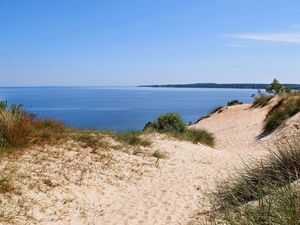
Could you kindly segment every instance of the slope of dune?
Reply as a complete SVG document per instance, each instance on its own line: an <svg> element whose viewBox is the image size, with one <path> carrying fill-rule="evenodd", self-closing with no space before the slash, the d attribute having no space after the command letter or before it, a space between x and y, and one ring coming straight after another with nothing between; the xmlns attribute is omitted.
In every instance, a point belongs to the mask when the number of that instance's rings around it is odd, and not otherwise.
<svg viewBox="0 0 300 225"><path fill-rule="evenodd" d="M263 143L259 138L262 132L263 128L264 121L268 113L272 106L276 104L278 100L275 97L270 103L270 104L264 107L252 108L250 104L245 104L232 106L228 107L229 106L224 107L220 110L209 117L205 119L200 121L194 125L190 126L190 128L195 129L205 129L215 134L216 140L216 144L215 148L222 150L237 151L242 151L249 150L253 151L262 149L266 143Z"/></svg>
<svg viewBox="0 0 300 225"><path fill-rule="evenodd" d="M216 180L224 177L233 169L240 166L250 157L259 157L267 153L265 146L275 138L288 135L288 131L297 132L300 120L300 113L287 121L285 125L269 136L262 139L258 138L261 133L264 120L269 110L269 106L253 109L247 104L226 107L189 128L200 129L204 128L214 133L216 140L216 147L212 148L202 145L177 140L164 135L152 134L146 134L147 139L151 139L153 143L151 147L126 150L110 148L93 150L85 147L76 142L72 141L56 147L44 147L30 149L27 153L14 158L2 159L1 166L1 175L7 179L7 184L11 189L9 194L0 191L0 224L101 224L106 225L141 224L150 225L185 224L193 217L200 207L208 207L204 193L213 186ZM166 157L158 160L152 154L158 150Z"/></svg>

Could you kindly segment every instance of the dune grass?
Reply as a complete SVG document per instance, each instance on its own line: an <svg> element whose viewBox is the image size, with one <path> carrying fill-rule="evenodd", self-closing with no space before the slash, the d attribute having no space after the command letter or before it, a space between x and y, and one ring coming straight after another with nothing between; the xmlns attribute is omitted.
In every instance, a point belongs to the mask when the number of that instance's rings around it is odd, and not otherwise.
<svg viewBox="0 0 300 225"><path fill-rule="evenodd" d="M267 105L274 96L272 95L264 95L262 94L254 98L254 100L251 107L254 108L263 107Z"/></svg>
<svg viewBox="0 0 300 225"><path fill-rule="evenodd" d="M152 145L151 141L142 136L143 134L143 132L139 131L130 131L128 132L111 132L111 137L123 144L131 146L139 146L148 147Z"/></svg>
<svg viewBox="0 0 300 225"><path fill-rule="evenodd" d="M271 110L268 114L265 122L264 129L264 133L268 133L273 131L289 118L300 112L300 92L296 92L288 94L287 94L280 96L280 100Z"/></svg>
<svg viewBox="0 0 300 225"><path fill-rule="evenodd" d="M142 137L143 132L118 132L106 130L77 130L66 127L63 123L53 120L41 119L31 114L27 113L21 105L8 105L7 102L0 102L0 153L4 154L8 154L17 149L22 149L37 145L48 145L59 144L63 140L69 140L71 139L79 142L83 144L83 147L89 147L95 150L99 148L107 148L111 147L105 137L110 137L125 146L142 146L147 147L151 145L151 142Z"/></svg>
<svg viewBox="0 0 300 225"><path fill-rule="evenodd" d="M296 185L298 179L298 175L300 171L300 139L296 137L295 141L277 144L277 151L271 151L269 156L262 160L252 160L240 171L218 184L216 190L210 193L211 201L215 212L210 220L211 224L230 224L263 225L267 224L271 225L276 224L299 224L300 220L300 196L299 190Z"/></svg>
<svg viewBox="0 0 300 225"><path fill-rule="evenodd" d="M183 140L189 141L195 144L196 144L200 143L208 146L213 147L215 143L213 134L203 129L188 129L181 133L173 133L172 135L177 138Z"/></svg>
<svg viewBox="0 0 300 225"><path fill-rule="evenodd" d="M142 136L144 132L136 131L122 132L118 132L110 130L79 130L74 133L72 138L83 143L88 147L95 149L100 148L107 148L111 147L111 145L106 138L109 137L122 144L126 146L140 146L147 147L151 146L152 142L144 137Z"/></svg>
<svg viewBox="0 0 300 225"><path fill-rule="evenodd" d="M34 145L50 144L51 143L56 142L63 138L66 131L66 127L61 123L57 121L40 119L35 116L24 111L22 106L13 105L9 106L6 102L0 102L0 149L2 153L10 149L22 148L27 147Z"/></svg>

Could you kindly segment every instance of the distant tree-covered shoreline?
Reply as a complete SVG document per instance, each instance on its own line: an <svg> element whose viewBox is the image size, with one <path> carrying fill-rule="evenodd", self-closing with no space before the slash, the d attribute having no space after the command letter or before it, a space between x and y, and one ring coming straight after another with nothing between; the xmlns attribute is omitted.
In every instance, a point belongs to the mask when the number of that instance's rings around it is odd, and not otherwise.
<svg viewBox="0 0 300 225"><path fill-rule="evenodd" d="M191 84L177 84L157 85L141 85L137 87L141 87L166 88L224 88L243 89L265 89L270 86L270 84L250 83L202 83L195 83ZM293 90L300 90L300 84L281 84L285 87L287 87Z"/></svg>

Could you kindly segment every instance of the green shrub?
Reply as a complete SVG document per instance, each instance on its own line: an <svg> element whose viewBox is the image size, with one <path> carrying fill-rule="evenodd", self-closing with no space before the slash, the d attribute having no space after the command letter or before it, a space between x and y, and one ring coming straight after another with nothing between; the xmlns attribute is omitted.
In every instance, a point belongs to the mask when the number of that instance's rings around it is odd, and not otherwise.
<svg viewBox="0 0 300 225"><path fill-rule="evenodd" d="M231 106L243 104L243 103L237 100L233 100L229 102L228 101L227 106Z"/></svg>
<svg viewBox="0 0 300 225"><path fill-rule="evenodd" d="M186 130L186 126L178 114L172 113L168 113L158 117L157 120L156 124L157 126L157 130L160 132L171 132L178 133L183 132Z"/></svg>
<svg viewBox="0 0 300 225"><path fill-rule="evenodd" d="M156 131L162 133L167 133L178 139L190 141L194 143L194 144L201 143L209 146L213 146L214 144L214 135L204 130L188 129L187 128L187 127L179 116L178 114L172 113L168 113L160 116L153 122L149 122L145 125L144 130L145 131Z"/></svg>
<svg viewBox="0 0 300 225"><path fill-rule="evenodd" d="M152 121L149 122L144 126L143 131L150 132L157 131L157 127L156 122L150 122Z"/></svg>
<svg viewBox="0 0 300 225"><path fill-rule="evenodd" d="M145 125L144 130L154 130L163 133L179 133L184 132L187 128L186 126L178 114L174 113L167 113L158 117L155 121L151 122L149 122Z"/></svg>

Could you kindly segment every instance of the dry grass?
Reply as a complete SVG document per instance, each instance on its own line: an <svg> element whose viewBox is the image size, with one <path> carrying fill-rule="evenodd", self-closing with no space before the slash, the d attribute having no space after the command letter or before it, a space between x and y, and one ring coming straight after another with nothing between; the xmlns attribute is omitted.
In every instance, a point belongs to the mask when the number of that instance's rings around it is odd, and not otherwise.
<svg viewBox="0 0 300 225"><path fill-rule="evenodd" d="M163 152L163 151L158 150L156 151L151 155L156 158L156 163L155 163L158 167L158 165L160 159L165 159L169 157L167 152Z"/></svg>
<svg viewBox="0 0 300 225"><path fill-rule="evenodd" d="M9 152L9 149L25 148L34 145L52 144L57 142L65 136L66 128L63 124L57 121L39 119L33 115L29 114L23 110L22 106L16 106L14 105L9 108L2 102L0 109L0 148L1 152Z"/></svg>
<svg viewBox="0 0 300 225"><path fill-rule="evenodd" d="M286 94L280 96L280 100L271 110L268 114L265 122L264 129L264 133L269 133L273 131L282 124L289 118L300 112L300 93L298 92L294 92L296 93Z"/></svg>
<svg viewBox="0 0 300 225"><path fill-rule="evenodd" d="M201 129L190 129L179 135L178 134L176 135L175 136L181 139L189 141L193 143L193 144L197 144L200 143L208 146L213 147L215 143L214 136L213 134L205 130Z"/></svg>
<svg viewBox="0 0 300 225"><path fill-rule="evenodd" d="M251 107L254 108L263 107L267 105L274 96L270 95L259 95L259 96L254 98L254 102L253 102Z"/></svg>
<svg viewBox="0 0 300 225"><path fill-rule="evenodd" d="M141 132L136 131L133 131L129 132L113 132L111 133L111 137L123 144L131 146L139 146L148 147L152 144L150 140L145 139L145 137L142 137L143 133Z"/></svg>
<svg viewBox="0 0 300 225"><path fill-rule="evenodd" d="M78 131L71 134L71 138L76 141L80 142L82 147L85 148L92 148L93 152L100 148L103 149L109 149L111 146L108 140L106 140L105 135L103 135L100 133L96 131L92 131L84 130L82 131Z"/></svg>
<svg viewBox="0 0 300 225"><path fill-rule="evenodd" d="M210 216L209 220L211 224L234 224L257 225L289 224L294 225L299 224L300 220L300 213L299 215L300 205L299 191L295 183L298 179L298 175L300 171L300 139L296 138L293 142L280 143L276 146L279 148L275 151L271 151L268 157L260 161L254 160L248 163L245 168L230 177L224 181L218 184L216 190L210 193L211 200L213 207L213 212Z"/></svg>

